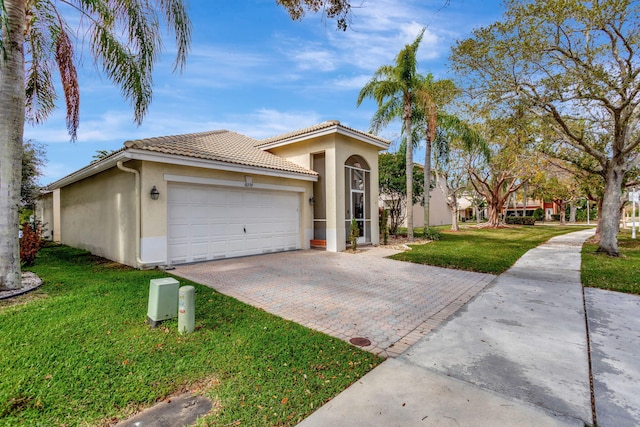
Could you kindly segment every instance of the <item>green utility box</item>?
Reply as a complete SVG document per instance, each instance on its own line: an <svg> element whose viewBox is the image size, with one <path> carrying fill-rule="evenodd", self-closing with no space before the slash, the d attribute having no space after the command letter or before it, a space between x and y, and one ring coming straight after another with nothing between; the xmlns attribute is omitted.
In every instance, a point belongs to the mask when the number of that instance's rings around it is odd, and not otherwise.
<svg viewBox="0 0 640 427"><path fill-rule="evenodd" d="M154 329L161 321L169 319L176 318L178 313L178 302L179 282L173 278L163 278L159 279L154 279L150 280L148 308L147 321Z"/></svg>

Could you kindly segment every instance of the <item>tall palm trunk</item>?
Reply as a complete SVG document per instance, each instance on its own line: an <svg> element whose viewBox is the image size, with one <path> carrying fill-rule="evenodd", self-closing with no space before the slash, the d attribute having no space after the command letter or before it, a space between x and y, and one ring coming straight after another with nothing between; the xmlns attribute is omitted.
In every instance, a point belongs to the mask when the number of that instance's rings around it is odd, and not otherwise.
<svg viewBox="0 0 640 427"><path fill-rule="evenodd" d="M425 152L424 175L424 228L425 232L429 229L430 223L430 203L431 181L431 159L432 145L435 134L436 120L435 112L428 111L428 124L425 139Z"/></svg>
<svg viewBox="0 0 640 427"><path fill-rule="evenodd" d="M19 220L18 211L21 175L21 162L25 107L24 60L25 0L4 0L6 17L2 25L2 41L4 48L4 55L0 54L0 222L0 289L15 289L21 286L18 235Z"/></svg>
<svg viewBox="0 0 640 427"><path fill-rule="evenodd" d="M407 237L410 242L414 239L414 233L413 229L414 225L413 216L413 153L412 130L412 114L411 95L409 94L404 104L404 119L407 138L406 151L406 169L407 203Z"/></svg>
<svg viewBox="0 0 640 427"><path fill-rule="evenodd" d="M431 181L431 161L432 141L428 132L427 134L425 145L425 154L424 177L424 228L425 232L429 230L430 222L430 203Z"/></svg>

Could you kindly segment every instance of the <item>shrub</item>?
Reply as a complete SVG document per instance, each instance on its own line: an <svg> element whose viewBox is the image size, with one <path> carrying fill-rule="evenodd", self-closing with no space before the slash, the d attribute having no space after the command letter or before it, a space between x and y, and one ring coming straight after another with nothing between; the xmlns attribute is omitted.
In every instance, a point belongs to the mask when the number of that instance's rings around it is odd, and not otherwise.
<svg viewBox="0 0 640 427"><path fill-rule="evenodd" d="M434 241L441 240L442 236L442 235L437 229L429 228L425 228L423 235L423 237Z"/></svg>
<svg viewBox="0 0 640 427"><path fill-rule="evenodd" d="M536 220L540 221L544 219L544 210L540 207L536 209L535 210L533 213L533 218Z"/></svg>
<svg viewBox="0 0 640 427"><path fill-rule="evenodd" d="M26 267L32 266L35 261L37 253L43 244L42 235L42 228L40 224L36 224L35 227L28 223L24 223L22 229L22 237L20 240L20 256L21 264Z"/></svg>
<svg viewBox="0 0 640 427"><path fill-rule="evenodd" d="M359 237L360 231L355 218L352 218L350 226L350 232L349 237L350 235L351 248L355 253L357 249L357 242Z"/></svg>
<svg viewBox="0 0 640 427"><path fill-rule="evenodd" d="M560 221L560 214L552 214L551 217L553 221Z"/></svg>
<svg viewBox="0 0 640 427"><path fill-rule="evenodd" d="M387 246L389 234L388 223L388 212L386 209L382 209L381 226L382 233L383 237L383 244Z"/></svg>
<svg viewBox="0 0 640 427"><path fill-rule="evenodd" d="M509 216L505 218L505 222L506 224L517 225L535 225L535 218L533 217L521 217Z"/></svg>

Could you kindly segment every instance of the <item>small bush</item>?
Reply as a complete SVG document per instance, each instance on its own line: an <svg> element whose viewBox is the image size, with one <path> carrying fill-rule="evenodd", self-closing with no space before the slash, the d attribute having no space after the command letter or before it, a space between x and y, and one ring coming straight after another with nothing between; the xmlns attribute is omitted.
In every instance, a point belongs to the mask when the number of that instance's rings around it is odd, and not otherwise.
<svg viewBox="0 0 640 427"><path fill-rule="evenodd" d="M386 209L382 209L381 227L383 238L383 244L386 245L388 244L389 231L388 226L388 212Z"/></svg>
<svg viewBox="0 0 640 427"><path fill-rule="evenodd" d="M521 217L509 216L505 218L505 222L506 224L517 225L535 225L535 218L531 217Z"/></svg>
<svg viewBox="0 0 640 427"><path fill-rule="evenodd" d="M541 208L536 208L534 212L533 213L533 218L536 220L540 221L544 219L544 210Z"/></svg>
<svg viewBox="0 0 640 427"><path fill-rule="evenodd" d="M425 238L435 241L441 240L442 236L442 235L438 230L431 228L425 228L423 236Z"/></svg>
<svg viewBox="0 0 640 427"><path fill-rule="evenodd" d="M20 256L21 264L26 267L32 266L35 262L36 257L39 250L43 246L42 233L42 228L40 224L36 224L34 228L30 223L24 223L22 229L22 237L20 240Z"/></svg>
<svg viewBox="0 0 640 427"><path fill-rule="evenodd" d="M552 214L551 217L552 220L555 221L560 221L560 214Z"/></svg>
<svg viewBox="0 0 640 427"><path fill-rule="evenodd" d="M357 252L357 244L360 233L360 231L355 218L352 218L350 226L350 236L351 248L353 252Z"/></svg>

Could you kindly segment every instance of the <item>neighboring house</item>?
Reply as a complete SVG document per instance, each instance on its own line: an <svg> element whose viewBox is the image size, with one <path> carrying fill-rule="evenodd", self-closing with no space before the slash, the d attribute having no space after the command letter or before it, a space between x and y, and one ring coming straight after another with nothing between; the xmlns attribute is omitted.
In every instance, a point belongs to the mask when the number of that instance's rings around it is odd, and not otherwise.
<svg viewBox="0 0 640 427"><path fill-rule="evenodd" d="M436 185L430 192L430 197L429 217L431 226L451 224L451 213L446 203L446 198L439 185ZM413 205L413 215L414 227L424 227L424 205L420 202ZM385 195L380 195L379 207L389 208ZM406 213L402 211L401 216L405 218L401 225L403 227L407 227ZM415 164L415 165L423 169L423 165ZM431 179L435 181L435 174Z"/></svg>
<svg viewBox="0 0 640 427"><path fill-rule="evenodd" d="M506 216L523 216L523 211L526 216L533 216L534 211L540 208L544 211L544 219L548 221L552 219L552 215L556 215L560 213L560 209L557 203L553 202L547 202L541 199L527 198L526 207L522 201L517 202L514 207L511 197L502 209L502 214Z"/></svg>
<svg viewBox="0 0 640 427"><path fill-rule="evenodd" d="M54 240L127 265L143 268L307 248L313 243L330 251L340 251L346 248L350 220L355 217L361 231L360 243L378 243L378 151L388 149L389 141L342 125L337 121L329 121L311 127L264 140L258 140L226 130L126 141L123 148L49 185L40 202L40 217L53 232Z"/></svg>

